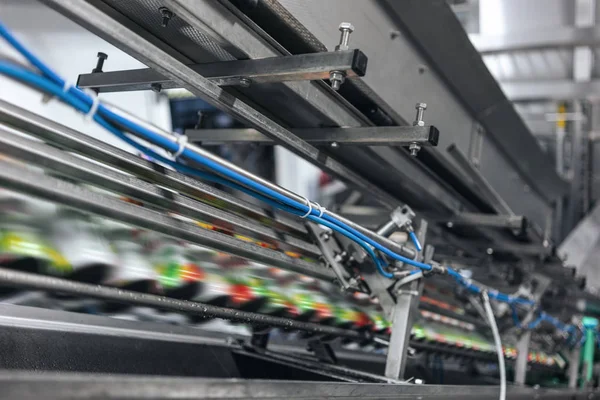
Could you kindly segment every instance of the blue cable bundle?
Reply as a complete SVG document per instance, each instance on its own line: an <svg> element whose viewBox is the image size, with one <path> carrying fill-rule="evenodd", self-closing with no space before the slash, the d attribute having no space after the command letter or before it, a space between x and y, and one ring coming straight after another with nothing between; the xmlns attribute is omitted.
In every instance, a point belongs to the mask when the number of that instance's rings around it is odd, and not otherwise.
<svg viewBox="0 0 600 400"><path fill-rule="evenodd" d="M304 204L277 192L205 157L118 114L101 104L97 99L76 87L69 85L57 74L40 60L16 39L1 22L0 35L20 53L39 71L41 75L8 61L0 61L0 73L13 78L59 99L84 114L116 136L142 153L183 173L228 186L252 196L273 207L322 225L345 236L360 245L373 260L379 273L387 278L393 279L394 275L384 269L385 263L376 251L392 259L417 268L411 274L434 269L431 265L407 258L394 252L329 214L325 213L318 207L313 207L312 203ZM489 298L515 306L535 306L535 302L525 298L516 297L488 289ZM475 294L481 294L484 289L465 278L458 272L448 266L445 271L460 285ZM172 160L161 155L129 136L129 133L178 156ZM561 330L570 332L575 330L574 326L566 325L542 312L544 316L535 326L544 321L552 324ZM411 231L409 235L418 252L422 250L417 236ZM198 164L210 172L197 169L185 164L186 160Z"/></svg>

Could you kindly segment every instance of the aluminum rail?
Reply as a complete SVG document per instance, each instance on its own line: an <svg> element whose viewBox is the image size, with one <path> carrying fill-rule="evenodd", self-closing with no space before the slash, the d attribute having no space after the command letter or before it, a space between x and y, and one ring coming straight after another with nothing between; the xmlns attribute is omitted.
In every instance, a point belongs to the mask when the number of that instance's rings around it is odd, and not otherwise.
<svg viewBox="0 0 600 400"><path fill-rule="evenodd" d="M180 239L259 262L322 279L331 281L336 278L334 272L322 266L290 257L282 253L234 238L225 234L201 228L195 225L146 208L125 202L119 199L93 192L85 188L6 161L0 161L0 185L6 188L25 193L47 200L85 211L104 217L120 221Z"/></svg>
<svg viewBox="0 0 600 400"><path fill-rule="evenodd" d="M364 76L366 71L367 57L359 50L349 50L345 51L326 52L243 60L237 60L187 65L199 74L221 86L236 85L246 86L252 84L292 81L315 80L327 80L330 76L330 71L342 71L346 78ZM180 87L177 83L152 69L136 69L130 70L112 71L79 75L77 86L85 88L94 88L101 93L142 90L160 90Z"/></svg>
<svg viewBox="0 0 600 400"><path fill-rule="evenodd" d="M399 205L398 200L383 190L299 138L288 130L225 91L217 85L200 75L147 40L143 38L86 1L73 2L69 0L43 0L43 2L69 18L108 40L110 42L123 49L140 61L181 85L210 104L230 114L250 126L259 130L296 154L355 187L369 193L382 204L391 209ZM298 201L304 201L303 198L271 183L243 171L249 177L281 193ZM197 148L192 149L214 161L224 163L220 159ZM240 169L236 167L238 174Z"/></svg>
<svg viewBox="0 0 600 400"><path fill-rule="evenodd" d="M248 236L268 242L278 249L283 250L289 250L311 256L316 259L321 254L317 246L292 237L281 237L273 230L250 220L234 215L179 194L156 186L152 184L57 149L40 142L21 136L25 133L0 123L0 152L31 164L40 166L66 176L135 198L147 204L151 204L167 211L175 212L192 219L196 219L216 225L223 229Z"/></svg>
<svg viewBox="0 0 600 400"><path fill-rule="evenodd" d="M125 151L31 112L4 101L0 99L0 120L20 129L51 144L105 163L132 174L140 178L178 191L191 197L201 199L207 203L224 210L248 217L279 230L301 237L307 237L306 229L301 223L289 218L276 214L267 213L264 209L221 191L192 178L174 171L160 168L155 164L135 156Z"/></svg>
<svg viewBox="0 0 600 400"><path fill-rule="evenodd" d="M36 274L0 268L0 281L4 286L9 285L30 289L70 294L80 297L85 297L141 306L151 307L166 310L191 314L206 317L227 319L236 322L254 324L261 326L271 326L294 330L299 330L326 335L331 335L354 339L366 339L366 335L355 331L317 324L297 321L291 319L248 312L191 301L181 300L160 296L124 290L118 288L89 284Z"/></svg>
<svg viewBox="0 0 600 400"><path fill-rule="evenodd" d="M408 146L415 143L421 146L438 146L439 130L433 126L385 126L381 127L318 128L312 129L291 129L292 132L305 141L318 145L330 145L334 143L340 145L379 146L383 145L396 146ZM189 129L184 132L192 141L202 142L203 144L241 142L249 142L263 144L274 144L273 140L254 129L244 128L240 129Z"/></svg>
<svg viewBox="0 0 600 400"><path fill-rule="evenodd" d="M8 371L0 374L0 383L3 389L0 395L0 399L45 398L87 400L100 398L111 399L165 399L169 398L188 399L325 399L359 399L363 400L400 399L452 400L456 399L473 400L498 400L498 386L431 385L328 382L311 382L276 380L202 378L194 377L137 376L112 374L52 373L18 372ZM508 387L506 400L527 400L531 399L548 400L581 400L593 398L594 391L567 389L551 389L520 387Z"/></svg>

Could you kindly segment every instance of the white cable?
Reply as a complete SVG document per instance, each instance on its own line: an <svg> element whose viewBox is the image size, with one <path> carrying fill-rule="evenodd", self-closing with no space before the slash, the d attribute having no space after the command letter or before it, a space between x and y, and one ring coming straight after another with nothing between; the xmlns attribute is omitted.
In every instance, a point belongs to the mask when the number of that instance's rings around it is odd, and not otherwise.
<svg viewBox="0 0 600 400"><path fill-rule="evenodd" d="M88 88L84 88L83 91L91 97L92 97L93 101L93 102L88 112L86 113L84 118L88 121L92 120L92 119L96 113L99 105L99 98L96 92ZM67 84L65 81L65 86L62 88L68 88Z"/></svg>
<svg viewBox="0 0 600 400"><path fill-rule="evenodd" d="M482 292L483 305L486 312L488 318L488 322L491 327L498 356L498 360L500 377L500 393L499 400L506 400L506 376L505 363L501 340L501 339L492 308L490 302L489 297L486 291Z"/></svg>
<svg viewBox="0 0 600 400"><path fill-rule="evenodd" d="M313 209L312 204L305 196L304 199L306 201L307 205L309 208L308 212L304 215L300 217L302 218L306 218L311 214Z"/></svg>

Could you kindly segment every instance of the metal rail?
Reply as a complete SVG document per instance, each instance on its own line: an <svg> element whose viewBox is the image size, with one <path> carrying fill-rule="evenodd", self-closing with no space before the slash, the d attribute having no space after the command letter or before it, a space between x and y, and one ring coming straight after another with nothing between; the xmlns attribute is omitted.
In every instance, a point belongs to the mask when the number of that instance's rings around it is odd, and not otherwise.
<svg viewBox="0 0 600 400"><path fill-rule="evenodd" d="M311 323L301 322L286 318L277 317L227 308L191 301L181 300L160 296L129 291L116 288L77 282L64 279L0 268L0 281L4 285L8 285L30 289L48 291L55 293L64 293L81 297L86 297L134 305L151 307L166 310L186 313L206 317L227 319L231 321L266 326L271 326L294 330L299 330L326 335L331 335L354 339L366 339L365 335L355 331Z"/></svg>
<svg viewBox="0 0 600 400"><path fill-rule="evenodd" d="M337 128L291 129L292 132L305 141L318 145L340 145L379 146L383 145L396 146L408 146L415 143L421 146L437 146L439 135L438 129L433 126L387 126L381 127ZM191 140L200 142L204 144L213 143L248 142L263 144L274 144L273 140L254 129L191 129L184 132Z"/></svg>
<svg viewBox="0 0 600 400"><path fill-rule="evenodd" d="M266 212L264 209L221 191L192 178L174 171L160 168L155 164L135 156L123 150L62 125L4 101L0 99L0 120L54 145L83 155L110 165L132 174L142 179L165 186L229 212L248 217L279 230L293 234L300 237L307 237L305 227L300 223L280 215Z"/></svg>
<svg viewBox="0 0 600 400"><path fill-rule="evenodd" d="M152 230L170 236L270 265L327 280L332 280L336 277L331 270L320 265L293 258L282 253L240 240L225 234L201 228L191 223L185 222L165 214L132 204L91 191L83 187L51 177L5 161L0 161L0 183L3 187L28 194L108 218L114 219L146 229Z"/></svg>
<svg viewBox="0 0 600 400"><path fill-rule="evenodd" d="M336 382L307 382L276 380L221 379L190 377L142 377L138 376L83 374L55 373L5 372L0 375L0 383L3 388L0 399L47 398L51 387L52 397L58 399L96 399L100 396L107 399L146 399L151 398L220 399L361 399L369 400L382 399L413 399L418 398L432 400L457 399L472 400L494 400L498 398L498 388L494 386L471 386L395 384L375 384ZM594 392L569 389L546 389L510 387L507 392L507 400L526 400L535 398L541 400L562 399L582 400L592 398Z"/></svg>
<svg viewBox="0 0 600 400"><path fill-rule="evenodd" d="M329 79L330 71L342 71L346 78L350 78L364 75L366 71L367 57L359 50L350 50L346 51L327 52L244 60L237 60L188 65L189 68L220 86L238 85L245 86L256 84L288 81L323 80ZM79 75L77 86L85 88L93 88L101 92L114 92L144 90L158 90L182 87L178 83L151 69L136 69L130 70L114 71Z"/></svg>
<svg viewBox="0 0 600 400"><path fill-rule="evenodd" d="M151 204L167 211L175 212L190 218L210 223L230 232L246 235L269 243L278 249L299 252L317 259L320 254L319 249L314 245L292 237L281 237L271 229L247 219L237 216L171 191L166 190L141 180L75 156L42 143L20 136L25 133L0 123L0 152L9 155L33 165L37 165L69 177L135 198L147 204Z"/></svg>

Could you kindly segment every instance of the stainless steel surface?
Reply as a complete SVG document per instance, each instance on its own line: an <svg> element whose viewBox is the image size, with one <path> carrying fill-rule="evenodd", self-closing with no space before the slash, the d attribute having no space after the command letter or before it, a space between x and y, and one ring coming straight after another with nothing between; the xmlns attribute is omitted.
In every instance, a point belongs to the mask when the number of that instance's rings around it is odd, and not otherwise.
<svg viewBox="0 0 600 400"><path fill-rule="evenodd" d="M292 237L281 236L273 230L255 222L194 200L175 192L169 191L136 178L70 154L39 142L21 136L25 133L0 123L0 152L26 162L77 180L95 185L141 201L146 205L150 204L168 212L174 212L189 218L214 224L233 233L243 234L269 243L282 250L288 250L304 254L316 259L320 254L319 249L314 245Z"/></svg>
<svg viewBox="0 0 600 400"><path fill-rule="evenodd" d="M514 213L499 194L494 189L480 172L474 166L457 146L452 146L447 150L465 174L465 177L475 185L482 194L492 205L496 213L504 215L513 215Z"/></svg>
<svg viewBox="0 0 600 400"><path fill-rule="evenodd" d="M293 399L363 399L378 400L391 398L402 399L441 400L445 399L494 400L498 399L498 389L494 386L402 385L380 384L259 380L164 377L146 377L138 376L53 373L39 374L28 372L3 372L0 376L0 380L3 390L0 394L1 399L48 398L49 387L53 389L54 399L96 399L100 397L108 399ZM562 399L580 400L587 399L592 392L568 390L520 388L512 387L507 390L507 400L528 400L533 398L541 400Z"/></svg>
<svg viewBox="0 0 600 400"><path fill-rule="evenodd" d="M251 60L235 60L219 62L187 65L189 68L220 86L239 85L242 78L249 80L250 84L255 84L290 81L319 80L329 79L329 71L334 69L342 72L346 79L365 75L367 60L363 53L358 50L348 50L346 51L317 53L274 57ZM79 75L77 86L84 88L88 87L96 89L100 92L116 92L136 90L152 90L154 85L160 85L161 90L181 87L175 82L153 69L137 69L133 70L112 71Z"/></svg>
<svg viewBox="0 0 600 400"><path fill-rule="evenodd" d="M424 146L436 146L439 138L439 131L434 126L391 126L389 127L324 128L306 129L291 129L292 132L302 139L310 143L322 145L330 145L334 142L344 146L365 146L369 145L376 146L386 145L393 146L407 146L414 142ZM205 144L239 142L249 142L267 144L274 144L273 140L254 129L189 129L184 132L193 141L197 141Z"/></svg>
<svg viewBox="0 0 600 400"><path fill-rule="evenodd" d="M435 222L445 222L448 227L452 227L456 225L477 226L505 228L521 232L526 226L526 221L523 216L511 215L499 215L489 214L471 213L463 212L445 218L443 217L436 217L429 216L428 219Z"/></svg>
<svg viewBox="0 0 600 400"><path fill-rule="evenodd" d="M403 286L396 285L393 290L396 297L396 301L391 318L392 324L392 331L390 337L385 369L385 377L396 379L403 379L406 368L407 351L410 339L414 319L418 312L419 299L423 291L423 282L421 278L410 282ZM422 219L418 229L417 236L422 246L426 246L426 239L428 226L428 222ZM423 254L418 260L423 262ZM432 260L426 260L427 263Z"/></svg>
<svg viewBox="0 0 600 400"><path fill-rule="evenodd" d="M269 224L277 229L300 236L306 236L306 229L302 224L290 218L284 217L275 213L269 214L264 209L207 185L192 178L171 170L159 168L154 164L113 146L64 126L4 101L0 100L0 120L25 131L49 143L83 155L121 169L138 177L176 190L193 198L199 199L219 208Z"/></svg>
<svg viewBox="0 0 600 400"><path fill-rule="evenodd" d="M445 0L423 1L414 0L406 2L385 1L385 3L393 18L403 30L428 57L431 64L454 91L469 111L494 139L494 142L522 175L530 186L536 189L547 199L554 199L567 190L567 184L553 172L551 164L542 151L540 147L512 106L506 101L506 97L469 40L467 35ZM471 85L475 80L478 85Z"/></svg>
<svg viewBox="0 0 600 400"><path fill-rule="evenodd" d="M94 32L125 49L133 56L176 82L216 107L228 112L233 116L256 128L279 143L285 146L300 156L314 163L328 172L339 177L351 185L366 191L387 206L392 206L398 202L387 193L345 167L341 164L300 139L289 131L200 75L162 50L124 26L89 3L83 2L73 3L67 0L44 0L44 2ZM186 10L174 9L172 1L168 3L178 16L182 17ZM269 186L281 191L279 187L269 183ZM199 4L189 4L191 8ZM238 172L248 173L238 168Z"/></svg>
<svg viewBox="0 0 600 400"><path fill-rule="evenodd" d="M205 317L222 318L230 321L304 331L320 334L337 336L356 339L363 339L364 335L359 332L311 323L301 322L290 319L243 311L196 302L176 299L160 296L129 291L111 287L89 284L58 278L0 268L0 282L6 285L28 289L49 291L55 293L63 293L81 297L93 298L140 306L150 307L165 310L179 312Z"/></svg>
<svg viewBox="0 0 600 400"><path fill-rule="evenodd" d="M482 54L493 54L507 52L530 50L552 49L561 48L570 48L578 46L594 46L600 44L600 29L597 27L572 27L564 26L560 27L542 29L540 28L527 30L527 34L509 31L509 33L500 35L484 34L472 34L468 36L475 48Z"/></svg>
<svg viewBox="0 0 600 400"><path fill-rule="evenodd" d="M570 80L532 80L525 82L510 82L506 81L501 83L502 89L508 98L513 102L541 100L558 100L562 101L567 100L577 99L596 98L600 88L600 81L594 80L587 82L577 82Z"/></svg>
<svg viewBox="0 0 600 400"><path fill-rule="evenodd" d="M569 380L568 383L568 387L572 389L576 389L578 381L579 369L581 357L581 346L577 346L568 352L568 359L569 363L568 376Z"/></svg>
<svg viewBox="0 0 600 400"><path fill-rule="evenodd" d="M335 276L332 271L318 265L290 257L282 253L240 240L224 234L203 229L193 224L179 220L173 217L94 192L84 188L4 161L0 161L0 181L4 187L86 211L101 216L114 219L180 239L271 265L328 280L332 280Z"/></svg>

